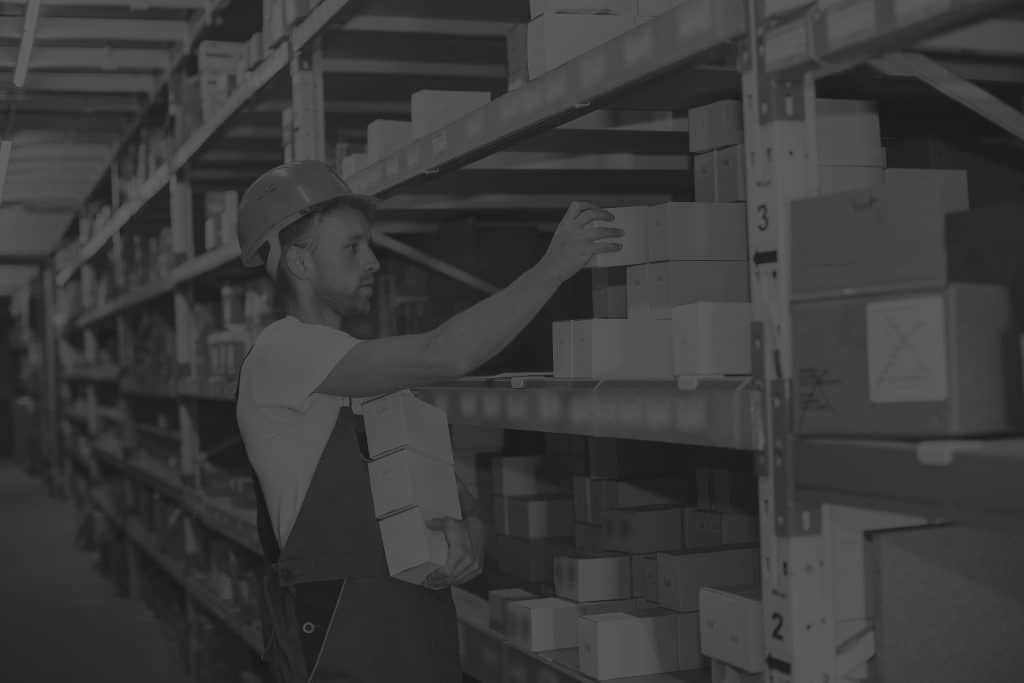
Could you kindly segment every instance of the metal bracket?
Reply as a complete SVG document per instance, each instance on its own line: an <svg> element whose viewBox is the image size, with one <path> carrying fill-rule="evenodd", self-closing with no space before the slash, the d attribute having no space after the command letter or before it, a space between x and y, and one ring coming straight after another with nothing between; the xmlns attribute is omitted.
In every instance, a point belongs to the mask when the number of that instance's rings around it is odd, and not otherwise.
<svg viewBox="0 0 1024 683"><path fill-rule="evenodd" d="M776 507L774 523L777 535L784 537L812 536L820 534L822 522L820 505L808 506L793 502L786 505L786 501L794 501L795 475L795 464L791 401L792 384L790 380L773 380L771 384L770 408L772 421L772 441L768 450L771 459L769 466L773 468L774 475L773 479Z"/></svg>
<svg viewBox="0 0 1024 683"><path fill-rule="evenodd" d="M799 77L793 80L774 77L767 72L765 64L767 26L768 22L765 10L765 0L753 0L750 19L754 27L752 38L759 57L756 61L759 122L763 125L776 121L797 121L805 119L805 110L802 92L802 81ZM750 68L750 54L743 57L745 67Z"/></svg>
<svg viewBox="0 0 1024 683"><path fill-rule="evenodd" d="M762 447L756 455L756 469L759 477L767 477L770 473L769 460L768 433L766 420L771 413L767 388L766 358L764 334L764 323L760 321L754 321L751 325L751 358L752 376L751 389L759 395L756 399L760 405L760 414L756 416L752 429L760 431L762 438Z"/></svg>

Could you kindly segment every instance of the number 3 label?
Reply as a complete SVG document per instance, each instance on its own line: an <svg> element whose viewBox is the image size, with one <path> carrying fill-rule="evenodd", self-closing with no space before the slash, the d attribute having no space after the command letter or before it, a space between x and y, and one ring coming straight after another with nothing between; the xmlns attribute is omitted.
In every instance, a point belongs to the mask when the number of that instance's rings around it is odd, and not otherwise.
<svg viewBox="0 0 1024 683"><path fill-rule="evenodd" d="M757 227L759 231L763 232L767 230L769 225L767 206L764 204L759 204L757 208L759 219Z"/></svg>

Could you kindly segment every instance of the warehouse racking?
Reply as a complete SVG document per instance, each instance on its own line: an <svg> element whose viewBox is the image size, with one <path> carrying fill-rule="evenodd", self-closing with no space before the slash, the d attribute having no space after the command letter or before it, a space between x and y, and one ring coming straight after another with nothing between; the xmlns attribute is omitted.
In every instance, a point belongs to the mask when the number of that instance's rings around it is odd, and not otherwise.
<svg viewBox="0 0 1024 683"><path fill-rule="evenodd" d="M1020 441L1000 440L916 443L796 438L791 427L796 403L789 315L789 200L815 194L818 184L813 125L818 83L869 62L884 75L918 78L1018 138L1024 138L1024 114L919 53L882 55L946 35L960 53L983 50L986 33L958 42L952 30L1023 8L1014 0L851 0L814 3L798 0L682 0L675 7L349 175L354 190L384 198L377 245L486 293L494 285L399 239L431 228L412 221L475 214L492 221L516 213L552 222L569 199L592 199L605 205L646 204L675 198L686 170L579 171L571 183L550 171L479 166L490 155L535 142L592 112L606 108L680 111L729 96L743 102L751 283L755 320L751 341L754 374L750 379L712 379L693 383L561 380L520 374L473 379L422 389L420 395L445 409L452 423L719 447L753 452L759 474L767 675L771 681L857 680L876 651L875 635L863 604L840 614L838 595L863 594L864 576L840 570L865 552L849 535L940 520L961 521L1019 530L1023 510L1011 483L1024 465ZM65 363L61 390L80 399L62 415L90 436L80 454L117 487L169 501L188 514L185 525L210 532L251 556L258 552L253 515L206 491L204 462L238 449L230 434L203 424L205 413L233 417L231 372L203 374L195 356L193 306L201 291L242 279L235 245L199 249L193 203L201 188L242 188L262 170L286 157L330 159L328 131L406 112L396 96L425 86L503 91L503 35L526 18L516 11L460 4L455 18L432 18L409 3L392 3L378 16L371 1L323 0L287 30L287 38L265 52L213 114L179 138L180 144L84 242L78 239L44 275L47 300L68 317L62 345L78 350L79 364ZM92 501L129 538L129 565L139 552L155 561L185 592L190 616L198 607L217 618L257 653L262 645L252 623L160 546L158 537L103 498ZM473 617L463 617L462 633L470 669L529 681L589 680L558 657L522 652ZM110 250L161 225L169 226L174 259L159 276L92 305L76 302L108 263ZM150 373L126 371L142 310L157 311L174 335L171 356ZM330 36L343 30L380 36L380 57L338 55ZM287 108L293 117L282 150L248 135ZM672 128L651 132L603 131L594 144L672 142ZM424 52L423 62L396 61L385 50L403 35ZM480 63L438 57L438 44L467 48ZM132 451L144 441L147 454L125 455L108 436L122 433ZM197 29L172 61L178 64L199 42ZM380 89L357 89L387 72ZM45 433L57 434L54 406ZM96 195L112 191L109 178L98 185Z"/></svg>

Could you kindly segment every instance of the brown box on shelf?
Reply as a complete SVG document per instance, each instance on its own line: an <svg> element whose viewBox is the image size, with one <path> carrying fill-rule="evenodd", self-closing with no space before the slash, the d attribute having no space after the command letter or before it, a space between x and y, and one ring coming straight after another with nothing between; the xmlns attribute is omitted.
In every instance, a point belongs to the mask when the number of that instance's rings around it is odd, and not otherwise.
<svg viewBox="0 0 1024 683"><path fill-rule="evenodd" d="M679 669L678 635L679 615L671 611L658 608L650 608L616 613L589 615L579 618L578 634L580 657L580 669L586 675L599 680L672 672Z"/></svg>
<svg viewBox="0 0 1024 683"><path fill-rule="evenodd" d="M1009 406L1016 378L1007 380L1006 339L1012 324L1008 292L999 286L956 284L945 288L876 296L854 296L838 299L797 303L792 306L794 359L799 391L796 429L804 435L879 435L918 438L997 434L1013 431L1021 419Z"/></svg>
<svg viewBox="0 0 1024 683"><path fill-rule="evenodd" d="M651 290L651 315L658 319L672 319L672 308L700 302L750 302L748 265L747 261L676 261L648 264L648 274Z"/></svg>
<svg viewBox="0 0 1024 683"><path fill-rule="evenodd" d="M554 561L554 577L555 593L559 597L578 602L591 602L621 600L631 597L631 563L630 556L612 553L590 554L575 553L556 557Z"/></svg>
<svg viewBox="0 0 1024 683"><path fill-rule="evenodd" d="M658 602L661 606L683 612L698 611L700 590L704 587L743 585L757 584L759 577L759 551L755 548L729 548L666 553L658 552L659 597Z"/></svg>

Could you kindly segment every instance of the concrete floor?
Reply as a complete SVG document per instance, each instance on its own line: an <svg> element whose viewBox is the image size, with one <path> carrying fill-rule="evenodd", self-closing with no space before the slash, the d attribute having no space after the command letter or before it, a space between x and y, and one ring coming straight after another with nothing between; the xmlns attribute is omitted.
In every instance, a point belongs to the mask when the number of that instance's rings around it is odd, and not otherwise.
<svg viewBox="0 0 1024 683"><path fill-rule="evenodd" d="M188 683L182 664L157 622L140 601L117 598L112 583L102 577L94 567L92 557L75 547L75 517L71 505L50 497L41 483L26 476L9 461L0 458L0 680L21 683Z"/></svg>

